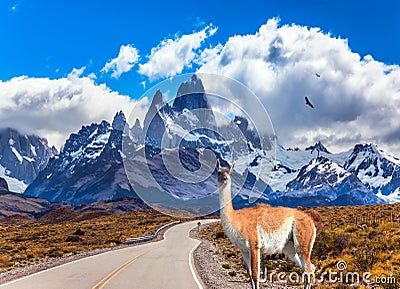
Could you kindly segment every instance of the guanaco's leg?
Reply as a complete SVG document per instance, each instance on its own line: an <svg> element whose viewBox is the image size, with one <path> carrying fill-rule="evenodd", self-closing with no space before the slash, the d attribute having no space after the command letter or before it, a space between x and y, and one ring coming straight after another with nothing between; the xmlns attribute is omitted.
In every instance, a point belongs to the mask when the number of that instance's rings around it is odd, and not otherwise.
<svg viewBox="0 0 400 289"><path fill-rule="evenodd" d="M292 261L296 263L296 265L300 267L301 268L303 268L303 265L298 255L294 246L294 242L290 240L285 245L282 251L283 251L286 256Z"/></svg>
<svg viewBox="0 0 400 289"><path fill-rule="evenodd" d="M261 275L259 281L261 283L263 283L267 281L267 273L266 271L264 254L261 253L261 264L260 275L262 274L262 278Z"/></svg>
<svg viewBox="0 0 400 289"><path fill-rule="evenodd" d="M251 261L250 263L251 258L250 253L250 249L241 249L240 247L240 249L243 259L245 263L247 272L251 280Z"/></svg>
<svg viewBox="0 0 400 289"><path fill-rule="evenodd" d="M259 246L252 246L251 249L251 273L253 289L259 289L260 266L260 249L257 247Z"/></svg>

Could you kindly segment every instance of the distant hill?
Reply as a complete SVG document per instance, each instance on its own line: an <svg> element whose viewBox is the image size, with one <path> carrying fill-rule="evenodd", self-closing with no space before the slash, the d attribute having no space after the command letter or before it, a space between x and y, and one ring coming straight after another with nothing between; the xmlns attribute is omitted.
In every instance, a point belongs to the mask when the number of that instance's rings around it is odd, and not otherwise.
<svg viewBox="0 0 400 289"><path fill-rule="evenodd" d="M60 204L54 204L49 201L45 199L37 198L18 193L10 192L7 185L5 179L0 177L0 217L6 217L14 215L18 215L30 218L36 218L41 215L60 206Z"/></svg>
<svg viewBox="0 0 400 289"><path fill-rule="evenodd" d="M0 219L7 218L7 220L1 220L7 223L18 223L30 219L39 219L46 223L57 223L67 221L87 219L104 214L118 213L117 214L139 210L145 210L150 208L138 198L128 197L120 198L116 200L101 201L90 204L84 204L75 206L65 203L53 203L48 200L9 191L7 183L4 178L0 178Z"/></svg>

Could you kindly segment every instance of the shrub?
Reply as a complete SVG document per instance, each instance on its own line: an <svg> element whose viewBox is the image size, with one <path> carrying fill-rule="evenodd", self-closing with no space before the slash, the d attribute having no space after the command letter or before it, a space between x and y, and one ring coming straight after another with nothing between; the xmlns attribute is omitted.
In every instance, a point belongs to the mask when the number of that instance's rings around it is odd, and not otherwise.
<svg viewBox="0 0 400 289"><path fill-rule="evenodd" d="M217 231L215 235L215 239L219 239L221 238L225 239L226 237L226 235L224 231Z"/></svg>
<svg viewBox="0 0 400 289"><path fill-rule="evenodd" d="M83 231L82 231L79 227L73 234L73 235L82 236L86 233Z"/></svg>
<svg viewBox="0 0 400 289"><path fill-rule="evenodd" d="M335 236L335 240L334 240L336 247L336 248L340 255L346 247L347 248L350 241L350 238L348 234L343 233L339 233L339 234Z"/></svg>
<svg viewBox="0 0 400 289"><path fill-rule="evenodd" d="M371 270L374 264L376 264L379 260L377 257L377 251L373 248L368 248L368 245L367 248L362 249L358 250L354 256L353 261L353 263L360 272L365 272Z"/></svg>
<svg viewBox="0 0 400 289"><path fill-rule="evenodd" d="M81 239L80 237L76 235L71 235L73 236L68 236L65 241L66 242L80 242L82 241L82 237Z"/></svg>
<svg viewBox="0 0 400 289"><path fill-rule="evenodd" d="M350 225L346 227L344 231L344 232L349 233L353 233L361 229L359 228L355 225Z"/></svg>

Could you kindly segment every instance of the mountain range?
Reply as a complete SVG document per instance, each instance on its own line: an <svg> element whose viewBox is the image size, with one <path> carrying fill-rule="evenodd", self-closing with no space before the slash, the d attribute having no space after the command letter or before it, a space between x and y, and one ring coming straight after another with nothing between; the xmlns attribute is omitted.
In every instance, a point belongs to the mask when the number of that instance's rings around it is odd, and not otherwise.
<svg viewBox="0 0 400 289"><path fill-rule="evenodd" d="M112 124L104 121L98 124L94 123L88 126L83 126L77 133L71 134L59 154L50 159L47 165L25 191L25 194L50 200L54 202L59 202L63 201L75 204L91 203L101 200L117 199L126 196L136 196L129 182L125 173L122 157L122 136L126 121L124 114L121 112L117 113Z"/></svg>
<svg viewBox="0 0 400 289"><path fill-rule="evenodd" d="M148 191L148 201L156 197L155 189L169 193L164 202L173 204L175 199L186 200L188 205L193 200L208 199L202 206L218 206L218 198L212 193L216 191L216 175L213 162L202 166L198 158L206 157L207 150L211 150L226 164L236 162L233 187L236 194L234 201L238 207L248 206L252 189L262 202L285 206L354 205L400 202L400 160L384 151L374 144L357 144L349 151L333 154L320 142L305 149L287 149L279 145L275 136L258 135L244 116L236 116L228 123L218 126L210 104L200 79L195 76L180 86L173 104L164 101L161 90L155 93L142 125L138 119L130 128L122 111L116 114L112 124L105 121L84 126L77 132L70 135L59 153L53 148L48 148L46 140L33 136L24 136L12 129L0 130L0 176L6 177L8 182L19 182L28 186L23 194L45 199L54 202L66 202L76 205L129 197L139 202L137 189ZM168 163L173 163L177 155L184 169L183 178L188 178L201 168L213 174L195 184L182 181L171 174ZM264 150L272 150L276 142L276 159L270 159ZM263 161L268 161L268 170L260 170ZM234 156L229 148L234 148Z"/></svg>

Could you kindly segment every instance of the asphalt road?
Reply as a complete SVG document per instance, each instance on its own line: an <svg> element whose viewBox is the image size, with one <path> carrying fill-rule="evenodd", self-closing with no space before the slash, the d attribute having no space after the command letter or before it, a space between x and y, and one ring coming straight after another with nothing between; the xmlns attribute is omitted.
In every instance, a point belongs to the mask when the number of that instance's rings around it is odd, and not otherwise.
<svg viewBox="0 0 400 289"><path fill-rule="evenodd" d="M164 240L108 252L78 260L1 285L0 289L122 289L126 288L133 289L192 289L202 288L193 266L191 254L200 242L189 237L188 232L195 227L198 221L177 224L166 231ZM201 220L202 224L212 221Z"/></svg>

